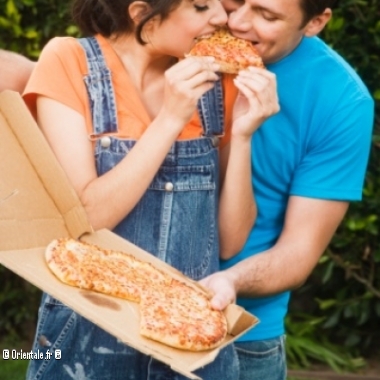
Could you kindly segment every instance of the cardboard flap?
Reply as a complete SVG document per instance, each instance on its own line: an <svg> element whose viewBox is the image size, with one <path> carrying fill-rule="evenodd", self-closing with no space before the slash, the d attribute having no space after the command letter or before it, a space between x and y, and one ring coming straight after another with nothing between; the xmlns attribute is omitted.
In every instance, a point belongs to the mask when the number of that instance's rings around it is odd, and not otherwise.
<svg viewBox="0 0 380 380"><path fill-rule="evenodd" d="M19 94L12 91L4 91L0 96L0 133L1 137L0 162L0 249L19 249L45 245L57 236L70 236L77 238L86 232L92 231L85 212L75 192L71 186L64 172Z"/></svg>
<svg viewBox="0 0 380 380"><path fill-rule="evenodd" d="M252 315L247 313L243 308L235 304L230 304L225 310L225 314L227 319L228 325L228 333L236 338L240 336L243 330L244 333L258 324L259 322L258 318Z"/></svg>

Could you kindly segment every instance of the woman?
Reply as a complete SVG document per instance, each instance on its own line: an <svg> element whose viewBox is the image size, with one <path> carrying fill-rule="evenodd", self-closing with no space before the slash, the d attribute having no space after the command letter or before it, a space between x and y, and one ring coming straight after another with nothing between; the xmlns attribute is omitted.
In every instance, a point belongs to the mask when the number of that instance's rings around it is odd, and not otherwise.
<svg viewBox="0 0 380 380"><path fill-rule="evenodd" d="M234 81L231 76L220 80L217 74L218 66L211 57L182 59L192 46L196 38L210 33L227 22L227 16L218 0L152 0L144 1L118 0L110 2L99 0L75 0L73 6L74 19L85 34L92 36L84 39L54 38L44 50L26 91L25 98L84 206L94 229L108 228L177 268L187 275L197 280L218 269L218 255L220 250L236 252L240 249L254 220L256 211L251 186L250 159L250 137L264 119L278 110L274 78L263 70L255 69L244 71ZM132 349L81 317L48 295L44 295L41 306L34 350L61 349L62 359L58 361L31 362L27 379L179 379L183 378L165 365ZM232 345L222 350L216 361L196 372L205 379L235 379L239 376L236 358ZM49 73L54 66L54 75Z"/></svg>

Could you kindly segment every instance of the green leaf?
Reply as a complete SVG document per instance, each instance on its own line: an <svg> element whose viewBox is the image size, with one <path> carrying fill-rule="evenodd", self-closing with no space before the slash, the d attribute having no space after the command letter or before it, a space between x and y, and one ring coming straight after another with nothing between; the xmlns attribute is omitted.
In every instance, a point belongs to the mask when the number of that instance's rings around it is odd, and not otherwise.
<svg viewBox="0 0 380 380"><path fill-rule="evenodd" d="M71 36L74 36L79 35L79 31L78 27L74 26L75 25L70 25L70 26L66 28L66 33Z"/></svg>
<svg viewBox="0 0 380 380"><path fill-rule="evenodd" d="M333 327L334 327L338 324L341 313L339 309L333 313L327 320L323 325L323 328L327 329Z"/></svg>
<svg viewBox="0 0 380 380"><path fill-rule="evenodd" d="M30 29L28 30L24 33L24 36L29 39L34 39L38 36L38 32L35 30Z"/></svg>
<svg viewBox="0 0 380 380"><path fill-rule="evenodd" d="M344 18L340 17L335 17L333 16L327 25L327 29L330 31L336 31L342 29L345 23L345 22Z"/></svg>
<svg viewBox="0 0 380 380"><path fill-rule="evenodd" d="M318 303L321 310L325 310L330 308L336 305L337 303L338 302L334 299L330 299L326 300L316 299L316 300Z"/></svg>
<svg viewBox="0 0 380 380"><path fill-rule="evenodd" d="M359 335L352 333L345 339L344 345L345 343L345 346L353 347L357 345L360 341L361 340Z"/></svg>
<svg viewBox="0 0 380 380"><path fill-rule="evenodd" d="M334 262L330 261L327 265L325 272L322 278L322 283L325 284L330 280L335 266Z"/></svg>

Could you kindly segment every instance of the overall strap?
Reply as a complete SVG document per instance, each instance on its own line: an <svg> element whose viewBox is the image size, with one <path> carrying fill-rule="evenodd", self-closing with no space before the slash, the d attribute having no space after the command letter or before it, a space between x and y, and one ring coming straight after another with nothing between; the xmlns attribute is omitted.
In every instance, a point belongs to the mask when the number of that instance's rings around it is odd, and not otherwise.
<svg viewBox="0 0 380 380"><path fill-rule="evenodd" d="M215 83L214 87L204 94L200 99L197 106L198 110L202 123L204 131L204 135L209 137L216 136L222 136L224 133L224 112L223 93L222 82L220 77L219 80Z"/></svg>
<svg viewBox="0 0 380 380"><path fill-rule="evenodd" d="M102 52L95 37L77 39L85 50L88 68L88 75L84 79L86 85L89 98L93 123L93 137L97 135L117 133L117 117L115 96L112 84L111 72L106 65ZM216 82L214 87L203 95L198 102L197 108L200 116L205 136L220 136L224 134L224 116L223 91L221 79Z"/></svg>
<svg viewBox="0 0 380 380"><path fill-rule="evenodd" d="M82 46L85 51L86 55L88 70L88 74L84 79L88 93L93 124L93 133L91 137L95 137L98 135L118 133L116 104L112 81L111 72L106 65L101 49L98 42L95 37L79 38L78 41Z"/></svg>

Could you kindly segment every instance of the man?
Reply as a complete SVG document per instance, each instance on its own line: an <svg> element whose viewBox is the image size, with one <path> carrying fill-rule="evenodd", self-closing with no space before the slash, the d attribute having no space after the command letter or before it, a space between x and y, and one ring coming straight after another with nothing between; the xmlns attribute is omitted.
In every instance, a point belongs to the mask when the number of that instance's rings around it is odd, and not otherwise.
<svg viewBox="0 0 380 380"><path fill-rule="evenodd" d="M235 256L222 258L221 271L203 280L203 284L214 291L213 306L222 309L237 298L237 302L260 319L260 323L241 338L236 344L240 362L241 380L282 380L287 376L284 349L284 320L287 310L290 290L302 285L320 258L347 210L349 201L360 200L369 152L374 115L374 104L365 86L355 72L343 59L316 36L331 18L334 0L222 0L229 15L229 26L235 36L252 41L262 56L267 69L276 75L281 111L265 122L255 134L252 141L252 159L253 183L258 209L257 220L242 251Z"/></svg>
<svg viewBox="0 0 380 380"><path fill-rule="evenodd" d="M0 92L6 89L13 90L22 93L28 80L31 73L34 67L35 63L31 61L25 57L19 54L10 51L0 50Z"/></svg>

